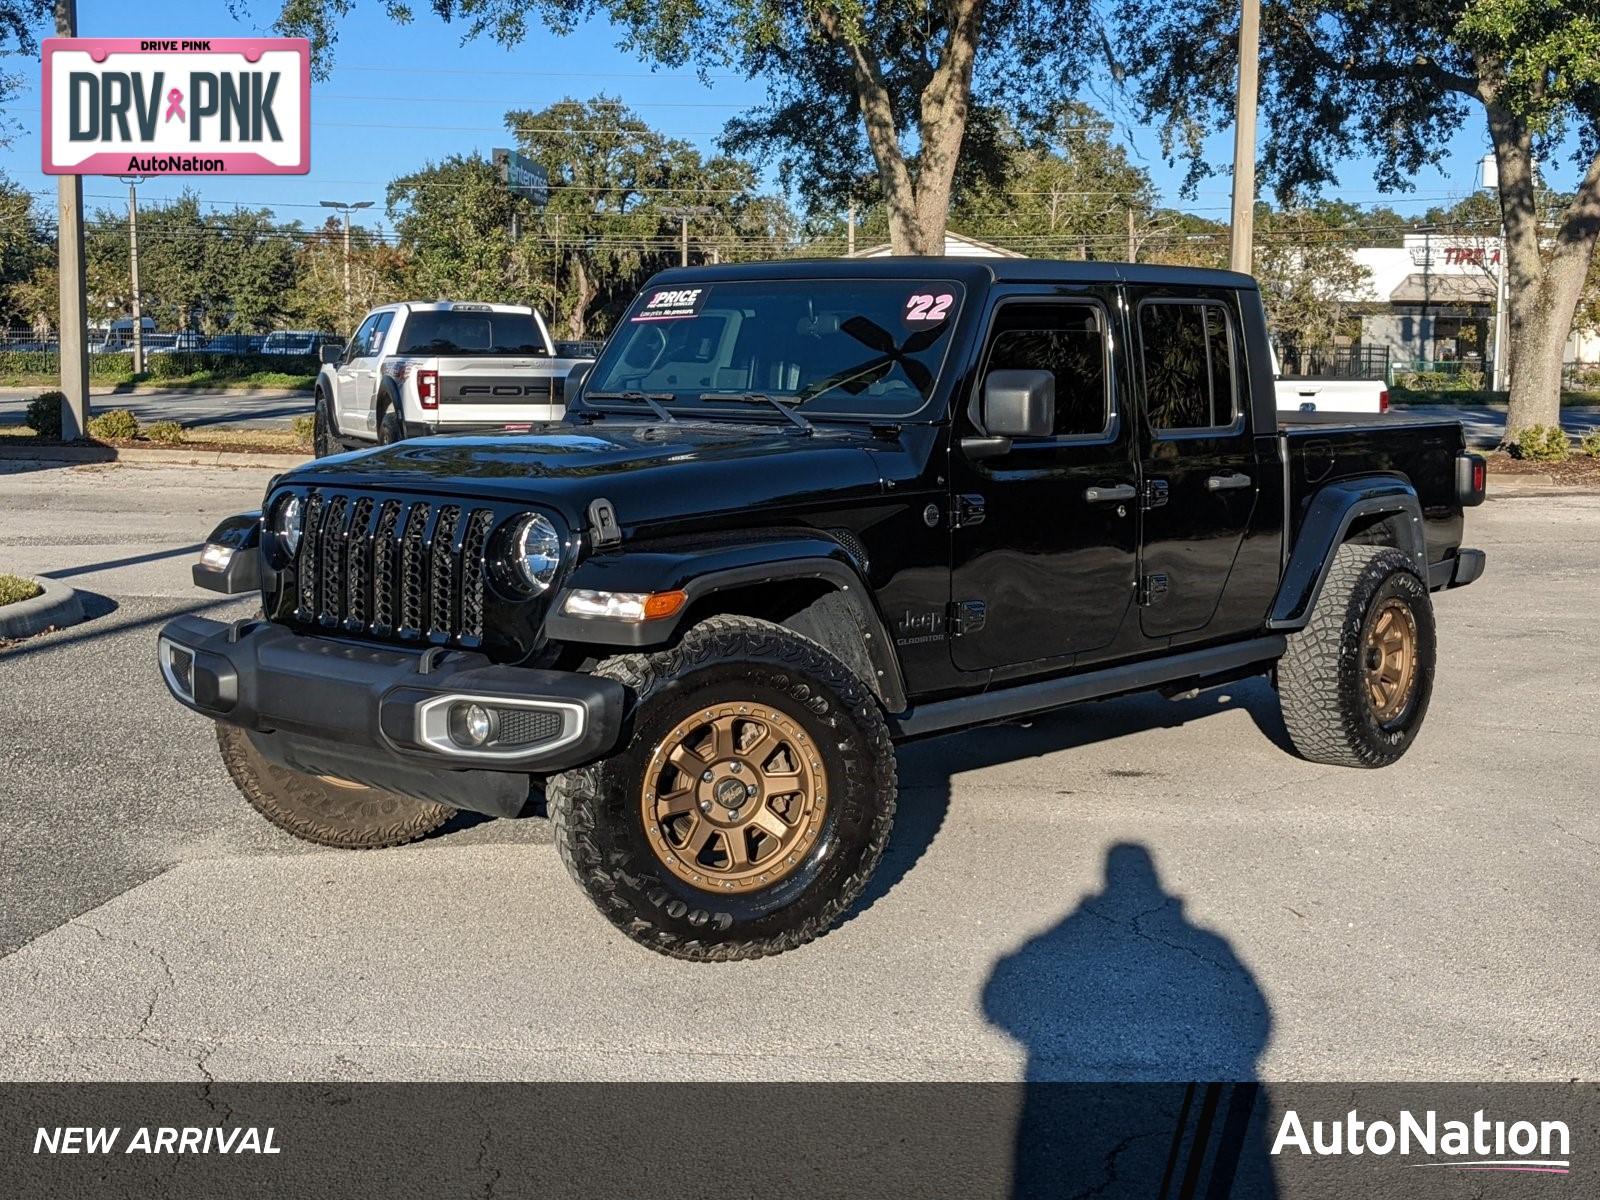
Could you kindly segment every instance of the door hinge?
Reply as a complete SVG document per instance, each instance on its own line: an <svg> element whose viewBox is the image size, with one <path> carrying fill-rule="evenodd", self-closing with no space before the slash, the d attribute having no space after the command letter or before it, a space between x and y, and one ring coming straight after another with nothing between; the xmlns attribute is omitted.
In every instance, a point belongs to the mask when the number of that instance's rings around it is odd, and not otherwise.
<svg viewBox="0 0 1600 1200"><path fill-rule="evenodd" d="M1168 503L1170 491L1169 481L1163 479L1149 479L1144 482L1141 493L1141 505L1143 509L1148 510L1164 506Z"/></svg>
<svg viewBox="0 0 1600 1200"><path fill-rule="evenodd" d="M984 627L986 620L986 603L979 600L952 601L948 610L948 628L952 637L959 637L980 631Z"/></svg>
<svg viewBox="0 0 1600 1200"><path fill-rule="evenodd" d="M986 516L986 499L980 494L959 494L954 497L952 509L952 528L963 528L982 524Z"/></svg>
<svg viewBox="0 0 1600 1200"><path fill-rule="evenodd" d="M1169 586L1168 576L1164 573L1154 573L1141 577L1138 592L1138 605L1143 606L1151 606L1161 604L1166 597Z"/></svg>

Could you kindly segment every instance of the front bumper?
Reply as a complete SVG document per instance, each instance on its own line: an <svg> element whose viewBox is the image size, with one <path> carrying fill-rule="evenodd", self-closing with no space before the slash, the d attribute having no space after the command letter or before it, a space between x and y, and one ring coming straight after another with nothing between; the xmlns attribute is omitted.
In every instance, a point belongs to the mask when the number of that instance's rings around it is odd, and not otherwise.
<svg viewBox="0 0 1600 1200"><path fill-rule="evenodd" d="M418 798L497 816L515 815L527 800L529 776L557 771L602 757L620 740L626 699L623 687L614 680L573 673L492 665L484 655L439 649L412 651L299 635L282 626L260 621L229 624L185 615L167 623L158 636L158 658L163 678L174 699L205 716L249 730L257 747L271 762L310 774L335 776ZM472 749L454 740L450 709L459 702L477 704L493 714L495 737L486 745Z"/></svg>

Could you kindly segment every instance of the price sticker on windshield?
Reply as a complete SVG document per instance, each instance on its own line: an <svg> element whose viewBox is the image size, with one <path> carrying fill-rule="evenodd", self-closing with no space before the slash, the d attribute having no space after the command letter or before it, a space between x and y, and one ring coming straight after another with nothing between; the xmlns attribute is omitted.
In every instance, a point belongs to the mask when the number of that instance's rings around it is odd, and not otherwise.
<svg viewBox="0 0 1600 1200"><path fill-rule="evenodd" d="M954 294L947 292L938 293L919 293L911 295L907 301L903 316L904 321L908 323L936 323L945 320L954 301Z"/></svg>
<svg viewBox="0 0 1600 1200"><path fill-rule="evenodd" d="M703 287L664 289L655 290L630 320L634 322L680 319L697 315L703 305L707 289Z"/></svg>

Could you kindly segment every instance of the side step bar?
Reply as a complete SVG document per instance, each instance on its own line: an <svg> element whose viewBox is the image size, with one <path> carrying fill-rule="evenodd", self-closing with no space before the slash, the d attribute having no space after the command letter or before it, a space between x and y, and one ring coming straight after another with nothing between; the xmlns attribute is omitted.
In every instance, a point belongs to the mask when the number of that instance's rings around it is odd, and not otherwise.
<svg viewBox="0 0 1600 1200"><path fill-rule="evenodd" d="M1150 689L1164 684L1219 675L1275 660L1283 655L1288 641L1284 635L1271 635L1247 641L1176 654L1043 681L1027 683L965 697L916 706L888 719L895 738L910 738L967 726L980 725L1088 700Z"/></svg>

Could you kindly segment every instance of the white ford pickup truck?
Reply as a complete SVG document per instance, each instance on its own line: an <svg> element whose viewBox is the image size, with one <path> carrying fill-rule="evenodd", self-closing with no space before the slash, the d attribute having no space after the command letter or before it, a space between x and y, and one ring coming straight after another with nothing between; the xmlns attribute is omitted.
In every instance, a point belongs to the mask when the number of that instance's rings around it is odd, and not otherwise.
<svg viewBox="0 0 1600 1200"><path fill-rule="evenodd" d="M584 359L556 357L544 320L528 306L440 301L382 305L369 313L347 345L323 347L322 366L315 387L315 447L318 458L363 444L396 442L408 437L442 432L493 430L560 418L565 412L564 385L569 372Z"/></svg>
<svg viewBox="0 0 1600 1200"><path fill-rule="evenodd" d="M1275 379L1276 406L1279 411L1304 412L1383 414L1390 410L1390 398L1386 385L1382 380L1336 377L1284 377L1275 351L1272 356Z"/></svg>

